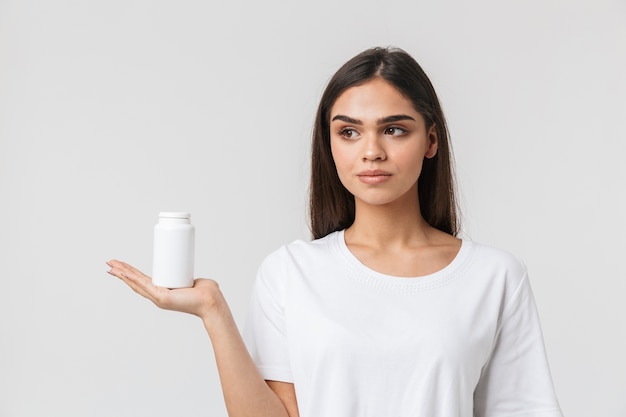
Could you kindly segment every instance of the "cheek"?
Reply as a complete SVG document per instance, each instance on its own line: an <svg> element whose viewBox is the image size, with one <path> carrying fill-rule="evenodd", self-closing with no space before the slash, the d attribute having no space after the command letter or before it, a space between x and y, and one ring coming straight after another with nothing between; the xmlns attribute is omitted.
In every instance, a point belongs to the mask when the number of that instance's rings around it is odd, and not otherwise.
<svg viewBox="0 0 626 417"><path fill-rule="evenodd" d="M421 172L423 164L423 153L420 153L421 149L407 149L401 152L400 152L395 155L395 159L399 168L403 171L409 173L413 174L413 176L418 176Z"/></svg>
<svg viewBox="0 0 626 417"><path fill-rule="evenodd" d="M337 171L340 172L346 168L348 158L346 154L345 149L340 146L335 145L335 141L331 141L331 154L336 167Z"/></svg>
<svg viewBox="0 0 626 417"><path fill-rule="evenodd" d="M350 190L350 181L353 164L351 160L350 156L345 147L337 146L332 146L331 142L331 149L332 155L336 170L339 180L344 187L348 190Z"/></svg>

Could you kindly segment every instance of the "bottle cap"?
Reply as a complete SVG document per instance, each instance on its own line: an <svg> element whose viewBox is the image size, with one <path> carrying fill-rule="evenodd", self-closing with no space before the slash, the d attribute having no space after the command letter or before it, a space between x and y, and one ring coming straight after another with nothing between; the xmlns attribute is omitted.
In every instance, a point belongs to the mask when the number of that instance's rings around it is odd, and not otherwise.
<svg viewBox="0 0 626 417"><path fill-rule="evenodd" d="M159 215L160 218L182 219L190 219L191 215L190 213L186 212L160 212Z"/></svg>

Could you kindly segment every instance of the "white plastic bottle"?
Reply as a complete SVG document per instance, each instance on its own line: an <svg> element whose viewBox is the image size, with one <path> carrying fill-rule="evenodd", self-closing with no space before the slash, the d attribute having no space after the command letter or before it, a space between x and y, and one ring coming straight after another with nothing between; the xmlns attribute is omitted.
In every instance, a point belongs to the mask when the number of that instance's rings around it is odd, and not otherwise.
<svg viewBox="0 0 626 417"><path fill-rule="evenodd" d="M160 212L159 220L154 229L153 263L152 280L155 285L168 288L179 288L192 287L194 283L194 253L195 231L190 219L191 215L187 213L169 212Z"/></svg>

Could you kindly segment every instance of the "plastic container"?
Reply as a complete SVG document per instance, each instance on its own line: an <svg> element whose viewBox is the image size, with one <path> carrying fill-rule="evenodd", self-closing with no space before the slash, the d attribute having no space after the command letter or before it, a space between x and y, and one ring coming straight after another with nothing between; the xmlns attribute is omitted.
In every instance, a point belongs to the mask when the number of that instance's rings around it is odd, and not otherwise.
<svg viewBox="0 0 626 417"><path fill-rule="evenodd" d="M160 212L159 220L154 229L153 260L152 280L155 285L172 289L179 288L194 287L194 262L195 240L195 231L190 219L190 213L168 212Z"/></svg>

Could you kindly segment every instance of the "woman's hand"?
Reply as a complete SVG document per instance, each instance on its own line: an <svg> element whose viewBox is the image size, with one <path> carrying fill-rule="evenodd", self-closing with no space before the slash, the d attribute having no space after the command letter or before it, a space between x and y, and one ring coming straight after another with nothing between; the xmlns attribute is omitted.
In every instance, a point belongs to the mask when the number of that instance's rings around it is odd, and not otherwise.
<svg viewBox="0 0 626 417"><path fill-rule="evenodd" d="M195 279L193 287L172 290L154 285L150 277L128 264L117 260L112 260L106 263L110 268L108 273L119 278L123 281L137 293L148 299L160 308L170 310L184 312L198 316L205 321L221 311L227 306L217 282L209 279Z"/></svg>
<svg viewBox="0 0 626 417"><path fill-rule="evenodd" d="M275 382L270 385L260 375L244 344L228 306L216 282L209 279L196 279L193 287L172 290L154 285L150 277L122 261L112 260L106 263L110 268L108 273L121 279L137 293L150 300L160 308L194 314L202 319L211 339L229 416L298 416L297 406L293 384Z"/></svg>

